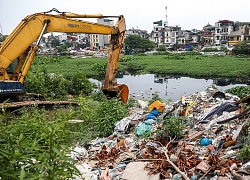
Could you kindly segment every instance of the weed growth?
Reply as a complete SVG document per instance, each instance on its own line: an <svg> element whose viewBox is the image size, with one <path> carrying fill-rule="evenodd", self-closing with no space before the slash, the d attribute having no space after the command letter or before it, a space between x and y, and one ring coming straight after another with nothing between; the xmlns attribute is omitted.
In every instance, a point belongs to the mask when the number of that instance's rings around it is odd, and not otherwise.
<svg viewBox="0 0 250 180"><path fill-rule="evenodd" d="M93 133L97 136L102 137L104 136L105 137L113 133L114 128L116 123L125 117L129 116L128 115L128 111L125 105L117 99L115 98L113 98L109 100L105 100L101 102L100 103L95 113L94 122L94 126Z"/></svg>
<svg viewBox="0 0 250 180"><path fill-rule="evenodd" d="M235 95L239 97L239 98L243 98L247 96L248 95L250 95L250 86L239 86L235 87L228 89L224 92L229 93L230 93Z"/></svg>
<svg viewBox="0 0 250 180"><path fill-rule="evenodd" d="M174 138L174 137L178 139L183 135L183 130L186 126L185 124L187 120L185 117L181 117L167 116L164 120L163 118L162 127L161 129L158 133L163 137L169 137L167 136Z"/></svg>

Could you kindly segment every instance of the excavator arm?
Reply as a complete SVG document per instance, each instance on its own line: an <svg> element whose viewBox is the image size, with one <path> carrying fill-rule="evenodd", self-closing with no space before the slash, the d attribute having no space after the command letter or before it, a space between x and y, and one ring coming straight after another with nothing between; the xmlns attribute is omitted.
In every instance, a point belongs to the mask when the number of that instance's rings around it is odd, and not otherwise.
<svg viewBox="0 0 250 180"><path fill-rule="evenodd" d="M118 62L124 40L124 34L126 29L125 20L123 16L104 16L100 14L79 14L60 12L53 8L51 11L29 15L22 20L19 24L0 46L0 98L3 97L23 95L26 93L25 89L23 85L26 76L29 70L36 53L39 49L38 45L41 38L44 34L51 32L79 33L94 34L102 34L111 35L110 44L108 55L108 59L104 84L102 88L103 92L108 96L113 96L115 94L121 97L122 102L127 102L128 96L128 90L127 86L123 84L121 85L116 84L115 80L118 64ZM109 17L113 18L116 17L119 19L114 26L108 26L100 24L79 20L79 18L107 18ZM18 58L18 62L13 73L8 75L7 68ZM52 11L56 11L58 14L51 14Z"/></svg>

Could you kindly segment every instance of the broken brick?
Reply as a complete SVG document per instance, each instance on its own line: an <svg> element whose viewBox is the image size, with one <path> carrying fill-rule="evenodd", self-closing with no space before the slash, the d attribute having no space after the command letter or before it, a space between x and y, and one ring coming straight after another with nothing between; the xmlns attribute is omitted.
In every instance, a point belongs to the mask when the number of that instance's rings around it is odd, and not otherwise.
<svg viewBox="0 0 250 180"><path fill-rule="evenodd" d="M201 138L202 134L203 136L204 131L198 131L194 132L188 135L189 140L193 141L194 140Z"/></svg>
<svg viewBox="0 0 250 180"><path fill-rule="evenodd" d="M206 163L205 161L201 161L196 167L196 169L198 169L204 172L205 173L209 170L211 166Z"/></svg>

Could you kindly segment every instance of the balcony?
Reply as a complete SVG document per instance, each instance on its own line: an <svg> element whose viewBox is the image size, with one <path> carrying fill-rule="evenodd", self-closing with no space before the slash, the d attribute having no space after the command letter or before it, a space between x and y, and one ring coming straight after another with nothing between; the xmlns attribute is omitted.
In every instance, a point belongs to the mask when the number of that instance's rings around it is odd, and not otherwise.
<svg viewBox="0 0 250 180"><path fill-rule="evenodd" d="M220 43L223 44L227 44L229 42L226 40L221 40Z"/></svg>
<svg viewBox="0 0 250 180"><path fill-rule="evenodd" d="M220 32L221 35L228 35L228 32Z"/></svg>
<svg viewBox="0 0 250 180"><path fill-rule="evenodd" d="M233 46L237 44L239 41L228 41L228 45L231 46L229 45L233 45Z"/></svg>

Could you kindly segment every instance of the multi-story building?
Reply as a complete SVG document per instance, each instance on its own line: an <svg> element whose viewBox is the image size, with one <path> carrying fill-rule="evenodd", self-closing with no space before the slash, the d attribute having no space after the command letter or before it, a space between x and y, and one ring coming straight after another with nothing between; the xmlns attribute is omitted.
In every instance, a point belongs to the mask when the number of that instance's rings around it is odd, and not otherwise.
<svg viewBox="0 0 250 180"><path fill-rule="evenodd" d="M228 45L230 46L234 46L235 45L239 42L245 40L250 40L250 33L249 35L250 27L250 22L235 22L234 31L232 31L229 35Z"/></svg>
<svg viewBox="0 0 250 180"><path fill-rule="evenodd" d="M108 46L110 41L111 35L97 34L90 34L89 36L90 40L89 40L91 48L94 49L101 49L101 50L105 48L107 46ZM109 26L114 26L114 20L107 19L103 18L99 18L98 20L97 18L97 23L100 24L106 25Z"/></svg>
<svg viewBox="0 0 250 180"><path fill-rule="evenodd" d="M162 24L162 21L157 21L155 22L154 23L153 30L151 33L151 41L153 41L157 46L160 45L164 45L167 47L172 47L177 44L178 44L178 38L181 34L181 27L177 26L167 26L167 23L164 23L164 27Z"/></svg>
<svg viewBox="0 0 250 180"><path fill-rule="evenodd" d="M90 43L90 47L91 49L95 48L99 48L99 39L98 34L90 34L89 37Z"/></svg>
<svg viewBox="0 0 250 180"><path fill-rule="evenodd" d="M215 30L215 26L213 26L208 23L206 26L204 26L201 32L202 34L200 41L203 46L210 46L214 45L214 40Z"/></svg>
<svg viewBox="0 0 250 180"><path fill-rule="evenodd" d="M158 46L160 44L164 44L164 37L165 37L164 33L164 29L165 29L163 25L162 26L162 21L155 21L157 22L153 22L153 31L151 33L151 40Z"/></svg>
<svg viewBox="0 0 250 180"><path fill-rule="evenodd" d="M95 48L96 47L100 49L104 49L107 46L109 45L111 37L111 35L107 35L99 34L98 37L99 41L98 43L100 44L96 44ZM106 25L109 26L114 26L114 20L109 19L105 18L99 18L98 20L97 18L97 23L100 24Z"/></svg>
<svg viewBox="0 0 250 180"><path fill-rule="evenodd" d="M221 20L215 23L215 38L214 42L216 46L223 45L227 45L228 41L228 36L234 29L233 30L234 26L234 22L229 20Z"/></svg>
<svg viewBox="0 0 250 180"><path fill-rule="evenodd" d="M139 35L140 37L148 39L149 37L149 35L146 30L135 29L133 28L131 29L129 29L125 31L125 38L129 36L130 35Z"/></svg>

